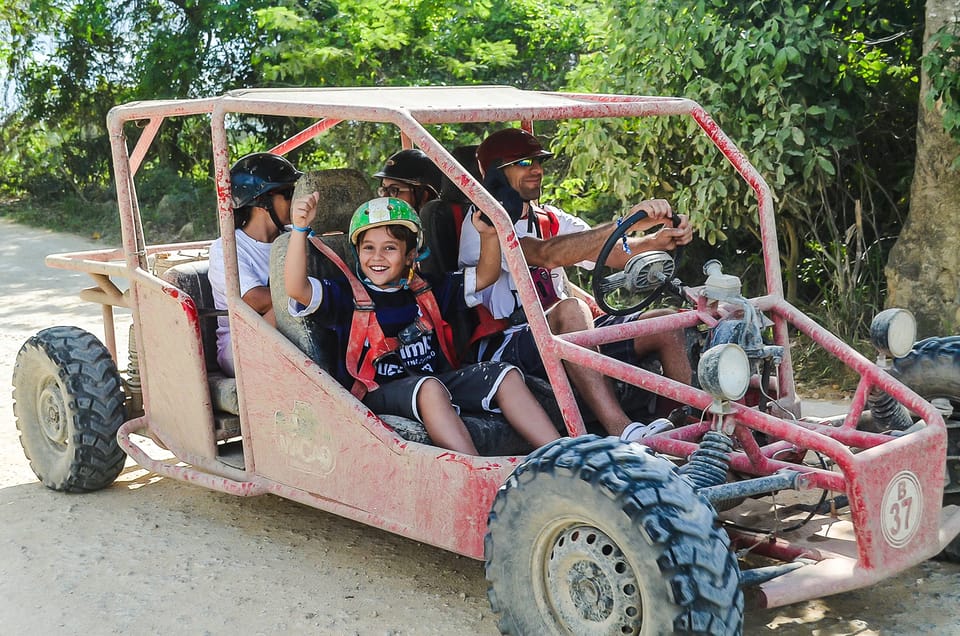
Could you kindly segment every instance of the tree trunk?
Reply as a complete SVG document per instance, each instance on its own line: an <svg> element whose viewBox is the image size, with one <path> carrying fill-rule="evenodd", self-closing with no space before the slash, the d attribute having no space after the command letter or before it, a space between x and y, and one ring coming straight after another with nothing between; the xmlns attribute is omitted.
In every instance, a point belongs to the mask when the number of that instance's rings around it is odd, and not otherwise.
<svg viewBox="0 0 960 636"><path fill-rule="evenodd" d="M888 286L887 306L907 307L916 315L920 337L960 333L960 171L949 168L960 152L960 145L952 139L944 129L939 102L929 109L924 106L924 97L930 86L925 71L921 76L920 104L917 131L917 148L915 170L911 191L909 216L891 253L885 270ZM930 37L946 24L953 22L960 13L960 0L926 0L926 14L924 55L930 51Z"/></svg>

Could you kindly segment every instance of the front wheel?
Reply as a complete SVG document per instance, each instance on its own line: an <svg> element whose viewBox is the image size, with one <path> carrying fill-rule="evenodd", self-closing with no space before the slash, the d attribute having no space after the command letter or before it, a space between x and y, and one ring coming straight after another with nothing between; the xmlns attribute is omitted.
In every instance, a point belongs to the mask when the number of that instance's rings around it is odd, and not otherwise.
<svg viewBox="0 0 960 636"><path fill-rule="evenodd" d="M13 377L14 412L22 446L33 471L45 486L57 491L84 492L101 489L111 484L122 470L126 456L115 437L124 420L124 401L121 379L109 352L95 336L77 327L61 326L47 329L30 338L21 348L17 356Z"/></svg>
<svg viewBox="0 0 960 636"><path fill-rule="evenodd" d="M491 606L500 617L499 628L504 634L738 634L742 631L743 603L738 565L725 533L716 526L716 512L675 472L674 465L643 447L618 440L587 435L559 440L532 453L499 491L489 516L485 548L486 568Z"/></svg>

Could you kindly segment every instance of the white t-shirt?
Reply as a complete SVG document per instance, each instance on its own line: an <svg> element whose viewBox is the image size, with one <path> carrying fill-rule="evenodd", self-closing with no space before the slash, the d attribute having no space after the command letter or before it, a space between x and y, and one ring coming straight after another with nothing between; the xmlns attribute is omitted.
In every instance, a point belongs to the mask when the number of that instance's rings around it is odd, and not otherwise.
<svg viewBox="0 0 960 636"><path fill-rule="evenodd" d="M520 306L515 283L507 267L505 257L502 257L500 277L494 284L477 293L475 286L464 285L468 306L485 305L495 318L507 318ZM459 248L459 267L474 266L479 262L480 244L480 236L472 223L466 221L462 224ZM586 222L557 208L551 206L550 211L558 218L557 236L580 232L591 229ZM518 240L527 236L540 236L540 227L534 222L532 233L526 216L517 221L514 226ZM551 278L559 298L566 298L563 268L555 268L550 271ZM595 264L590 261L584 261L576 264L591 270Z"/></svg>
<svg viewBox="0 0 960 636"><path fill-rule="evenodd" d="M267 286L269 282L270 255L272 244L258 241L252 238L241 229L236 229L235 233L238 259L238 268L241 297L254 287ZM216 309L227 309L222 239L218 238L211 243L209 252L210 260L208 275ZM225 374L234 376L234 368L228 317L218 317L217 338L217 357L219 365Z"/></svg>

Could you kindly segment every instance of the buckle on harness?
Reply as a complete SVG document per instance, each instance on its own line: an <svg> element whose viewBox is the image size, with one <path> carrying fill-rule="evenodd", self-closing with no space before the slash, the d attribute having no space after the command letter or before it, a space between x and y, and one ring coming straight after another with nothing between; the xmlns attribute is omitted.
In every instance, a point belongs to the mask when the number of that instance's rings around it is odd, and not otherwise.
<svg viewBox="0 0 960 636"><path fill-rule="evenodd" d="M433 329L429 328L419 317L416 321L408 325L399 331L398 335L398 339L402 345L409 345L419 341L424 336L433 333Z"/></svg>
<svg viewBox="0 0 960 636"><path fill-rule="evenodd" d="M368 304L361 305L355 298L354 301L354 307L356 311L375 311L375 306L372 302Z"/></svg>

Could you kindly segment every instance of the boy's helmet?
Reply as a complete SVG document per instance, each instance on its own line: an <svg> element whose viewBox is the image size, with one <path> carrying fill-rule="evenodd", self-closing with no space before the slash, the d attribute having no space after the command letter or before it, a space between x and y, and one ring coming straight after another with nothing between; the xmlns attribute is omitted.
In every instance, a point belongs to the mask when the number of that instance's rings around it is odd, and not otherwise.
<svg viewBox="0 0 960 636"><path fill-rule="evenodd" d="M374 174L374 178L388 178L413 185L423 186L432 190L435 196L439 196L443 175L439 168L419 149L405 149L391 155L386 162L381 170Z"/></svg>
<svg viewBox="0 0 960 636"><path fill-rule="evenodd" d="M286 158L270 153L253 153L240 158L230 170L232 203L235 210L251 204L260 196L281 188L293 186L303 173L295 168Z"/></svg>
<svg viewBox="0 0 960 636"><path fill-rule="evenodd" d="M366 230L381 226L392 225L400 225L406 227L420 238L421 234L421 225L419 217L412 207L406 202L400 199L383 197L371 200L360 205L351 218L349 230L349 241L356 247L359 235Z"/></svg>
<svg viewBox="0 0 960 636"><path fill-rule="evenodd" d="M520 128L507 128L490 134L479 146L477 150L477 159L482 170L486 173L492 168L502 168L521 160L534 158L547 159L554 154L544 149L536 137L530 133Z"/></svg>

